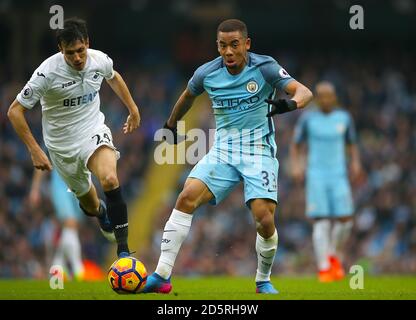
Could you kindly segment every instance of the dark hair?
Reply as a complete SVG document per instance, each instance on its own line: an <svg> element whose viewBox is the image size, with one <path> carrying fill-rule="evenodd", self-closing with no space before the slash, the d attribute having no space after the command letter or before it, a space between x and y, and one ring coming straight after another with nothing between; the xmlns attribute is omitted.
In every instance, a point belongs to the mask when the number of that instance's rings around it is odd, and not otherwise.
<svg viewBox="0 0 416 320"><path fill-rule="evenodd" d="M67 45L72 43L78 40L83 41L88 40L88 35L87 26L85 21L76 17L72 17L74 18L69 18L64 21L64 29L57 29L56 36L58 44L61 45L62 43Z"/></svg>
<svg viewBox="0 0 416 320"><path fill-rule="evenodd" d="M239 31L242 33L243 37L247 38L248 37L248 33L246 24L240 20L236 19L229 19L220 23L220 24L217 29L217 34L220 32L228 32Z"/></svg>

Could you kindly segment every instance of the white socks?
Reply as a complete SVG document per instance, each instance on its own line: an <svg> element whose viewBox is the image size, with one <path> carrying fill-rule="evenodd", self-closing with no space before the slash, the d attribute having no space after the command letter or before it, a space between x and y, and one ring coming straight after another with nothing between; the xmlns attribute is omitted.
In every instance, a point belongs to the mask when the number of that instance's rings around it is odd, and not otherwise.
<svg viewBox="0 0 416 320"><path fill-rule="evenodd" d="M68 260L72 271L76 276L82 273L84 269L82 261L81 252L81 245L79 240L78 233L76 229L64 227L62 231L59 242L53 261L53 265L60 265L64 268L65 256Z"/></svg>
<svg viewBox="0 0 416 320"><path fill-rule="evenodd" d="M155 271L158 274L162 277L166 279L170 277L177 255L182 244L189 232L193 216L192 214L188 214L175 209L174 208L170 217L165 226L161 244L161 253L158 264Z"/></svg>
<svg viewBox="0 0 416 320"><path fill-rule="evenodd" d="M353 221L349 220L351 221L342 222L338 221L334 222L334 224L332 228L331 236L331 240L330 255L334 255L338 257L342 260L343 258L343 249L345 245L346 241L350 235L353 224Z"/></svg>
<svg viewBox="0 0 416 320"><path fill-rule="evenodd" d="M175 209L174 209L170 217L165 226L161 246L161 254L155 272L167 280L171 275L172 271L177 255L182 244L189 232L191 225L193 216ZM270 276L278 243L278 237L276 229L273 236L267 239L265 239L258 234L256 240L256 248L258 259L258 266L256 276L256 281L270 281Z"/></svg>
<svg viewBox="0 0 416 320"><path fill-rule="evenodd" d="M256 249L258 260L258 265L255 282L262 281L270 281L270 276L277 248L278 242L278 235L276 229L274 233L270 238L266 239L261 236L257 232L256 245Z"/></svg>
<svg viewBox="0 0 416 320"><path fill-rule="evenodd" d="M330 247L330 231L331 223L329 219L322 219L317 221L313 225L313 232L312 234L314 250L319 271L328 270L330 266L328 259Z"/></svg>
<svg viewBox="0 0 416 320"><path fill-rule="evenodd" d="M342 222L338 221L334 221L331 230L331 221L328 219L321 219L313 223L313 244L319 271L328 270L330 266L329 264L328 257L332 255L336 256L342 260L343 256L343 247L350 234L353 225L353 221Z"/></svg>

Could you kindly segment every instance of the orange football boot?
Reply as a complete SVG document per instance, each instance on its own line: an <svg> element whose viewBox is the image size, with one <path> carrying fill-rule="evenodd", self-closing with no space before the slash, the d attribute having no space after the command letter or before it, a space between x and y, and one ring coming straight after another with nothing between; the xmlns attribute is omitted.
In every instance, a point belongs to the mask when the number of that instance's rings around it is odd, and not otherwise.
<svg viewBox="0 0 416 320"><path fill-rule="evenodd" d="M330 265L330 269L332 273L334 280L342 280L345 276L345 272L341 262L340 261L336 256L330 256L329 259Z"/></svg>
<svg viewBox="0 0 416 320"><path fill-rule="evenodd" d="M335 280L332 271L330 267L329 269L325 270L320 270L318 273L318 280L323 283L333 282Z"/></svg>

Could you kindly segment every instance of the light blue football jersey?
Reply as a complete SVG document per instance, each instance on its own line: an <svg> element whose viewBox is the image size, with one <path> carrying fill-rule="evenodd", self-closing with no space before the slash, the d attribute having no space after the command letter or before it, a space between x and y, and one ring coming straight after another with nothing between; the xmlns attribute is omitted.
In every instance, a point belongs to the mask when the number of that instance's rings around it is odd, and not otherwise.
<svg viewBox="0 0 416 320"><path fill-rule="evenodd" d="M327 113L322 112L319 108L312 108L301 115L295 127L294 140L295 143L306 142L308 147L307 168L307 174L325 176L347 175L347 162L345 148L346 144L356 143L356 133L354 124L352 118L348 112L340 108L334 108L331 112Z"/></svg>
<svg viewBox="0 0 416 320"><path fill-rule="evenodd" d="M272 57L248 52L247 63L242 72L236 75L231 75L224 64L221 56L199 67L188 83L188 88L195 96L207 91L212 102L212 106L216 122L216 135L213 147L235 153L238 149L242 153L253 155L261 155L276 156L275 128L272 119L266 116L271 108L264 100L273 97L277 89L283 91L290 81L294 80Z"/></svg>

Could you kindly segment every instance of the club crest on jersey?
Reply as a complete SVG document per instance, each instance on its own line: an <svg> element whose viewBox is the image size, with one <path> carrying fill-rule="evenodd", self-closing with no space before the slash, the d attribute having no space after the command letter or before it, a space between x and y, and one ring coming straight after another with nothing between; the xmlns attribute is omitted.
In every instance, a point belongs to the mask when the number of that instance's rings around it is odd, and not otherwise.
<svg viewBox="0 0 416 320"><path fill-rule="evenodd" d="M253 93L254 93L258 91L258 85L256 81L252 80L248 82L246 88L248 92Z"/></svg>
<svg viewBox="0 0 416 320"><path fill-rule="evenodd" d="M290 77L290 76L284 68L281 68L279 71L279 75L283 78L285 78Z"/></svg>
<svg viewBox="0 0 416 320"><path fill-rule="evenodd" d="M28 99L32 97L33 93L33 92L32 88L28 85L23 89L22 96L23 98Z"/></svg>

